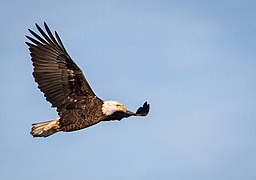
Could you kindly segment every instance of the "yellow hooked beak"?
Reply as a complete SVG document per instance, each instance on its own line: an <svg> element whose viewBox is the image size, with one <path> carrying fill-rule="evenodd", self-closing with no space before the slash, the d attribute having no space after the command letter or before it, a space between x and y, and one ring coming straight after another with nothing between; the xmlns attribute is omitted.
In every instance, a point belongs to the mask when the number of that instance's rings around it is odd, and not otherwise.
<svg viewBox="0 0 256 180"><path fill-rule="evenodd" d="M125 113L127 112L125 111L127 111L125 106L123 105L117 105L118 109Z"/></svg>

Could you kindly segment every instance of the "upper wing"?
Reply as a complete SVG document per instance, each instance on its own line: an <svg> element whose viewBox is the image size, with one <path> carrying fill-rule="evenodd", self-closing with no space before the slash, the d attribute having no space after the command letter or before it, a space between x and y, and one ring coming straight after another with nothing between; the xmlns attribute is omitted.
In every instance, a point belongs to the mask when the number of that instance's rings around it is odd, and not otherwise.
<svg viewBox="0 0 256 180"><path fill-rule="evenodd" d="M109 116L105 119L103 120L105 121L116 120L120 120L124 118L126 118L132 116L145 116L149 113L150 105L146 102L145 102L142 107L139 107L136 112L136 113L129 111L125 112L127 113L120 111L116 112Z"/></svg>
<svg viewBox="0 0 256 180"><path fill-rule="evenodd" d="M96 96L88 83L85 78L81 70L70 57L65 49L63 44L61 40L56 31L55 32L56 38L54 37L46 23L44 23L46 34L36 23L36 26L41 35L41 36L29 29L29 32L36 38L25 36L33 43L27 42L26 43L29 47L31 58L34 68L33 76L38 84L39 89L43 92L45 96L47 101L51 102L52 107L57 107L57 111L60 112L64 111L66 106L71 103L76 102L82 95L84 99L90 96Z"/></svg>

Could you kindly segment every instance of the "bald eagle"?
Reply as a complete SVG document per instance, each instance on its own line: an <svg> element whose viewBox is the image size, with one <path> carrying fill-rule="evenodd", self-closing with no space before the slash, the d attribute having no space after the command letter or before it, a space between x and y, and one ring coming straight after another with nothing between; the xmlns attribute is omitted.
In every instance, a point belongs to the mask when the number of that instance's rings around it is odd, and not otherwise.
<svg viewBox="0 0 256 180"><path fill-rule="evenodd" d="M102 100L96 96L86 79L81 70L72 59L69 55L56 31L55 32L55 38L47 25L44 21L45 32L37 23L36 27L41 35L40 35L29 29L27 30L35 37L25 36L32 42L25 42L29 47L29 49L34 68L33 75L38 84L38 88L43 92L46 99L48 101L55 107L58 113L59 117L49 121L32 124L31 135L34 137L47 137L59 131L67 132L79 130L96 124L102 121L120 120L132 116L146 116L149 111L149 105L146 101L141 108L140 106L135 113L126 109L125 105L113 100Z"/></svg>

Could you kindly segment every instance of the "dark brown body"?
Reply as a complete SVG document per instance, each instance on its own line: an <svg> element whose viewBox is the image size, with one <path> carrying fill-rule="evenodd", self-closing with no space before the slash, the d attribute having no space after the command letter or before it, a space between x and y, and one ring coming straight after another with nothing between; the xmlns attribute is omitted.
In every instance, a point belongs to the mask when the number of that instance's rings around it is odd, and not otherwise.
<svg viewBox="0 0 256 180"><path fill-rule="evenodd" d="M96 97L92 98L86 99L79 101L81 102L76 102L66 107L67 110L61 114L60 115L59 125L61 130L64 131L68 132L69 131L73 131L85 128L93 125L98 123L104 119L104 116L101 109L102 105L102 100L101 100Z"/></svg>

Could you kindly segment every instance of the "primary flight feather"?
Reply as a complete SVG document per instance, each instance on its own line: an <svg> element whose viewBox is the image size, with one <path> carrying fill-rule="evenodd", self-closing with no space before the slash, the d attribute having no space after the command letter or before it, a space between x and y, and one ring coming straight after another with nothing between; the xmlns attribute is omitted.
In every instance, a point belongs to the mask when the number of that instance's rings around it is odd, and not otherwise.
<svg viewBox="0 0 256 180"><path fill-rule="evenodd" d="M34 68L33 76L38 84L39 89L43 92L46 99L48 101L52 104L52 107L56 107L59 117L49 121L32 124L31 136L36 137L47 137L57 132L62 131L67 132L74 131L88 127L103 121L120 120L132 116L146 116L149 111L149 105L146 101L141 108L140 106L136 112L136 113L130 111L122 104L116 101L110 100L106 101L102 100L96 96L83 74L82 70L76 65L67 52L57 32L53 35L46 23L44 23L45 31L36 23L36 27L40 34L40 35L29 29L29 32L35 37L25 36L32 42L25 42L29 47L29 49Z"/></svg>

